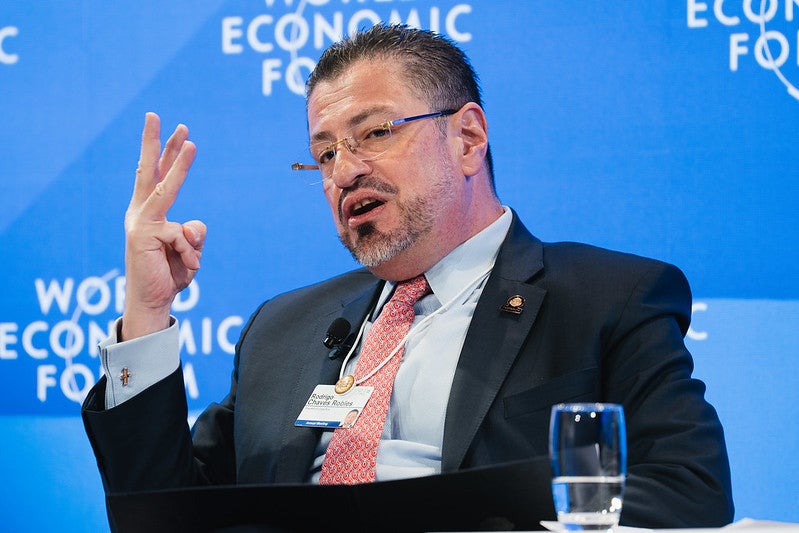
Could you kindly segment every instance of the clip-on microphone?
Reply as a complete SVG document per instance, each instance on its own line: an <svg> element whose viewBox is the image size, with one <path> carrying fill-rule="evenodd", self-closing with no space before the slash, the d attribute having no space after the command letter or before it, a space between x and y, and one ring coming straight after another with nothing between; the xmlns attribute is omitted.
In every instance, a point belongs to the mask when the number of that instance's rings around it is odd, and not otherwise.
<svg viewBox="0 0 799 533"><path fill-rule="evenodd" d="M341 317L339 317L332 322L328 328L323 343L326 347L332 349L327 356L331 359L335 359L340 356L344 346L340 346L350 333L351 325L348 320Z"/></svg>

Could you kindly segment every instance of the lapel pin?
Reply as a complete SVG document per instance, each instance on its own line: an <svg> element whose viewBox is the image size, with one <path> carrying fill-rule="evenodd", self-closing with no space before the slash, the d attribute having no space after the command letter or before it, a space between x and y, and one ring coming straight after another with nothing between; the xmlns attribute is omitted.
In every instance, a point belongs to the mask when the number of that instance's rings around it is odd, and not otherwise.
<svg viewBox="0 0 799 533"><path fill-rule="evenodd" d="M522 313L524 306L525 299L520 295L514 295L508 299L506 303L500 307L501 311L518 315Z"/></svg>

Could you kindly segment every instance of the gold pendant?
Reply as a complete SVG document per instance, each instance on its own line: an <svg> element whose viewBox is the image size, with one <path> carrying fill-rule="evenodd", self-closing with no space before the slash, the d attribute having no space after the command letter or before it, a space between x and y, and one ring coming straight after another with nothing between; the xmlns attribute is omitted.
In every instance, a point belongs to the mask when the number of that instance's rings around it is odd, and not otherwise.
<svg viewBox="0 0 799 533"><path fill-rule="evenodd" d="M355 383L355 379L353 375L345 375L336 382L334 391L338 394L343 394L350 390L350 389Z"/></svg>

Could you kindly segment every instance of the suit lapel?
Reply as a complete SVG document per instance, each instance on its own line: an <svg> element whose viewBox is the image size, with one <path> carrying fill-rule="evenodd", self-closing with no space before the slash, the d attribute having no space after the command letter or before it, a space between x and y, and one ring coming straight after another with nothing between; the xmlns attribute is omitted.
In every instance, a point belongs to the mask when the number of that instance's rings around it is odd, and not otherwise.
<svg viewBox="0 0 799 533"><path fill-rule="evenodd" d="M459 468L471 443L517 356L536 318L545 294L544 290L528 282L543 266L542 243L529 233L514 213L513 221L476 308L463 347L453 381L445 422L442 456L442 473ZM520 295L524 302L520 313L511 312L518 300L510 301Z"/></svg>
<svg viewBox="0 0 799 533"><path fill-rule="evenodd" d="M307 347L307 358L293 391L290 411L298 415L306 403L311 392L320 383L332 384L337 381L345 353L333 360L328 357L329 350L323 345L322 340L329 324L336 318L341 317L345 318L351 323L351 335L355 335L362 322L374 306L375 300L379 296L382 285L375 277L375 282L350 299L340 302L332 307L329 312L322 313L317 320ZM276 473L276 482L301 482L307 478L309 466L308 458L313 458L320 434L320 430L309 428L295 428L292 423L285 426L282 441L292 445L282 446Z"/></svg>

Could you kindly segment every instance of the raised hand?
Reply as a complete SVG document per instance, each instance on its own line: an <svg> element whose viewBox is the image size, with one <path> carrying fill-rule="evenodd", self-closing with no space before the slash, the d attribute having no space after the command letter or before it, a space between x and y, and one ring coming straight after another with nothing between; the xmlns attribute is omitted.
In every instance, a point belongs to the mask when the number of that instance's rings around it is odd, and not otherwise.
<svg viewBox="0 0 799 533"><path fill-rule="evenodd" d="M169 309L176 295L190 283L199 267L206 234L206 225L197 219L182 224L167 220L167 213L175 200L196 154L196 146L189 139L186 125L178 125L161 153L160 130L160 118L154 113L147 113L142 138L141 153L137 170L133 194L125 216L126 248L125 254L126 284L125 305L122 324L122 340L128 340L164 329L169 325Z"/></svg>

